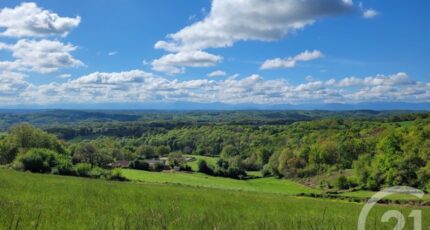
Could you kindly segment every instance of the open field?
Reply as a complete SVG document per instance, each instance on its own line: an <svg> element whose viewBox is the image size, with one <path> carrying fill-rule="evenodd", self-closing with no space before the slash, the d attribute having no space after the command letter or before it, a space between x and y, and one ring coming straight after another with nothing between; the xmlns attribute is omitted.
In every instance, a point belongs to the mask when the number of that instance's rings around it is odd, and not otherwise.
<svg viewBox="0 0 430 230"><path fill-rule="evenodd" d="M198 164L199 160L204 160L210 165L215 165L217 161L220 158L216 157L203 156L195 155L183 155L186 157L194 157L196 160L186 163L192 168L193 171L197 171L198 169Z"/></svg>
<svg viewBox="0 0 430 230"><path fill-rule="evenodd" d="M161 173L136 170L124 169L123 172L124 176L133 181L138 181L150 183L158 183L179 184L183 185L201 187L223 189L242 191L276 193L288 195L296 195L300 193L320 193L321 191L316 189L310 188L295 182L286 179L266 178L247 180L238 180L229 178L209 176L201 173L164 172Z"/></svg>
<svg viewBox="0 0 430 230"><path fill-rule="evenodd" d="M227 178L210 176L200 173L167 172L151 172L138 170L124 169L123 174L129 179L133 181L137 181L149 183L156 183L177 184L189 186L234 190L283 194L288 195L296 195L302 193L322 194L322 190L309 187L287 179L264 178L245 180L238 180ZM339 196L357 198L371 198L376 192L368 191L356 191L354 192L346 192L339 194ZM408 195L397 194L385 198L391 200L415 200L415 197ZM430 202L430 195L426 194L423 199Z"/></svg>
<svg viewBox="0 0 430 230"><path fill-rule="evenodd" d="M340 201L306 198L299 198L277 194L257 193L201 188L195 188L184 186L155 184L115 182L69 177L25 173L8 170L0 170L0 229L186 229L353 229L356 224L362 205ZM383 212L387 211L390 206L377 206L372 211L368 219L369 229L392 229L393 223L382 225L377 224ZM424 217L430 215L430 209L423 209L423 216L424 226L429 226L430 218ZM401 211L405 214L410 212L409 208L401 207ZM408 221L406 229L412 229L410 221Z"/></svg>
<svg viewBox="0 0 430 230"><path fill-rule="evenodd" d="M399 125L404 127L408 127L413 125L415 121L404 121L402 122L397 122L398 125L399 123Z"/></svg>

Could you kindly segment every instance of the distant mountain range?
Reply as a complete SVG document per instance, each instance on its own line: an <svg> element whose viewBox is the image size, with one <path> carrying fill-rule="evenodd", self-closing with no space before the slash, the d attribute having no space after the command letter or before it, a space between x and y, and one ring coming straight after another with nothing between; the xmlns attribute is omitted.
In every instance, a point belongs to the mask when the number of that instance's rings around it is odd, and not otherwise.
<svg viewBox="0 0 430 230"><path fill-rule="evenodd" d="M235 104L213 103L202 103L180 102L174 103L115 103L93 104L62 104L40 105L17 105L0 107L0 109L26 110L43 109L62 109L85 110L325 110L334 111L357 110L376 110L380 111L385 110L403 110L430 111L430 103L417 103L395 102L375 102L351 104L331 103L333 104L300 104L296 105L290 104L267 105L261 104Z"/></svg>

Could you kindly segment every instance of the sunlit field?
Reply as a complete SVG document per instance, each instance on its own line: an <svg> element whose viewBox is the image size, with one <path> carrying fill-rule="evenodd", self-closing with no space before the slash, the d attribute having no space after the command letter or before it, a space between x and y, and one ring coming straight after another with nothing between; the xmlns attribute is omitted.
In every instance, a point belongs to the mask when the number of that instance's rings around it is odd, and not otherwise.
<svg viewBox="0 0 430 230"><path fill-rule="evenodd" d="M276 194L203 188L167 184L116 182L60 176L34 174L18 172L7 170L0 170L0 229L351 229L355 228L362 204L320 199L301 198ZM379 225L379 219L383 212L390 208L400 209L404 213L409 213L410 209L405 207L387 206L378 206L372 211L368 221L369 229L392 229L394 222L384 225ZM423 209L423 216L430 215L430 209ZM430 225L430 219L423 217L424 225ZM407 229L412 229L411 225L407 225Z"/></svg>

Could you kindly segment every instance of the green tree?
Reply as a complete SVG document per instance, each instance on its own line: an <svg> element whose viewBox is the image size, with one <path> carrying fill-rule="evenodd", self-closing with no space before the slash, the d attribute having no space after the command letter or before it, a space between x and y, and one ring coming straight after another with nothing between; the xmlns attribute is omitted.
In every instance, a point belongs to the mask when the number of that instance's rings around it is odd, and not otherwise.
<svg viewBox="0 0 430 230"><path fill-rule="evenodd" d="M98 150L92 143L86 143L84 144L80 144L74 149L72 153L73 157L73 161L75 164L80 163L87 163L91 165L92 167L95 166L105 167L108 163L112 163L113 159L109 153L110 152L105 149Z"/></svg>
<svg viewBox="0 0 430 230"><path fill-rule="evenodd" d="M168 164L172 167L179 166L179 167L184 165L186 163L186 159L183 157L182 153L178 152L173 152L169 154L168 159Z"/></svg>
<svg viewBox="0 0 430 230"><path fill-rule="evenodd" d="M29 124L23 123L25 124L19 124L12 127L9 133L0 143L0 164L5 164L10 163L20 154L26 153L29 149L36 148L41 148L48 149L61 154L66 154L64 147L56 137L45 132Z"/></svg>
<svg viewBox="0 0 430 230"><path fill-rule="evenodd" d="M15 126L11 128L10 135L6 138L11 138L19 148L27 149L34 148L42 148L49 149L61 154L66 153L63 147L55 136L49 134L29 124L23 123L25 124L20 124Z"/></svg>
<svg viewBox="0 0 430 230"><path fill-rule="evenodd" d="M262 148L258 150L256 154L257 156L257 161L260 165L264 165L268 163L269 159L272 154L272 152L265 148Z"/></svg>
<svg viewBox="0 0 430 230"><path fill-rule="evenodd" d="M162 146L158 146L156 149L156 154L159 156L165 156L169 154L170 152L170 148L164 145L160 145Z"/></svg>
<svg viewBox="0 0 430 230"><path fill-rule="evenodd" d="M148 145L142 145L137 148L136 153L139 157L141 157L145 159L149 159L153 158L157 156L153 147Z"/></svg>
<svg viewBox="0 0 430 230"><path fill-rule="evenodd" d="M238 150L235 146L231 145L226 145L223 149L221 153L221 158L226 159L228 159L232 157L237 156L239 155L239 151Z"/></svg>

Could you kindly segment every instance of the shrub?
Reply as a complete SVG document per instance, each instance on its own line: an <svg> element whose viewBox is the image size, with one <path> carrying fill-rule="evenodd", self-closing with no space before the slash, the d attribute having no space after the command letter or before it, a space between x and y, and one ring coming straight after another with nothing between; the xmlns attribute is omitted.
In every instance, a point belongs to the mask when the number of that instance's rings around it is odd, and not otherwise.
<svg viewBox="0 0 430 230"><path fill-rule="evenodd" d="M90 177L93 178L109 178L110 174L109 176L109 171L103 169L99 167L95 167L93 168L92 168L89 174Z"/></svg>
<svg viewBox="0 0 430 230"><path fill-rule="evenodd" d="M212 168L209 166L205 160L199 160L198 163L198 171L206 174L211 175L214 173Z"/></svg>
<svg viewBox="0 0 430 230"><path fill-rule="evenodd" d="M331 189L332 187L332 186L328 180L327 179L323 179L321 180L319 185L320 189Z"/></svg>
<svg viewBox="0 0 430 230"><path fill-rule="evenodd" d="M28 170L32 172L36 172L41 173L51 172L52 168L53 168L58 165L58 158L59 158L57 153L51 150L45 149L31 149L28 151L23 155L18 158L18 160L21 164L23 170Z"/></svg>
<svg viewBox="0 0 430 230"><path fill-rule="evenodd" d="M127 177L126 179L122 174L121 169L117 169L119 168L112 170L110 175L108 179L112 180L123 181L127 181Z"/></svg>
<svg viewBox="0 0 430 230"><path fill-rule="evenodd" d="M267 164L265 165L264 165L261 171L263 177L268 177L272 175L272 173L269 165Z"/></svg>
<svg viewBox="0 0 430 230"><path fill-rule="evenodd" d="M80 163L75 165L76 174L79 176L84 177L90 177L90 173L92 169L91 166L91 164L85 163Z"/></svg>
<svg viewBox="0 0 430 230"><path fill-rule="evenodd" d="M232 167L232 166L227 169L227 174L226 176L228 177L240 179L245 178L247 176L246 171L238 167Z"/></svg>
<svg viewBox="0 0 430 230"><path fill-rule="evenodd" d="M72 164L71 159L70 157L66 156L59 156L57 165L55 168L56 173L62 175L76 175L76 172Z"/></svg>
<svg viewBox="0 0 430 230"><path fill-rule="evenodd" d="M149 167L150 169L148 162L144 160L137 159L133 161L132 161L129 166L131 168L139 170L149 170Z"/></svg>
<svg viewBox="0 0 430 230"><path fill-rule="evenodd" d="M348 179L343 175L340 176L336 179L335 184L336 188L344 190L344 189L348 189L349 187Z"/></svg>
<svg viewBox="0 0 430 230"><path fill-rule="evenodd" d="M349 177L348 178L348 183L350 188L354 188L358 186L359 185L357 181L357 178L353 176Z"/></svg>
<svg viewBox="0 0 430 230"><path fill-rule="evenodd" d="M10 163L14 161L19 151L17 147L12 144L10 140L8 141L7 139L0 142L0 165Z"/></svg>
<svg viewBox="0 0 430 230"><path fill-rule="evenodd" d="M192 171L192 168L188 165L181 165L180 168L181 171L185 171L190 172Z"/></svg>
<svg viewBox="0 0 430 230"><path fill-rule="evenodd" d="M379 191L381 187L381 184L383 183L378 183L378 181L373 177L369 177L366 184L366 188L372 191Z"/></svg>
<svg viewBox="0 0 430 230"><path fill-rule="evenodd" d="M153 170L159 172L164 170L166 167L163 163L157 162L153 165L152 171Z"/></svg>

